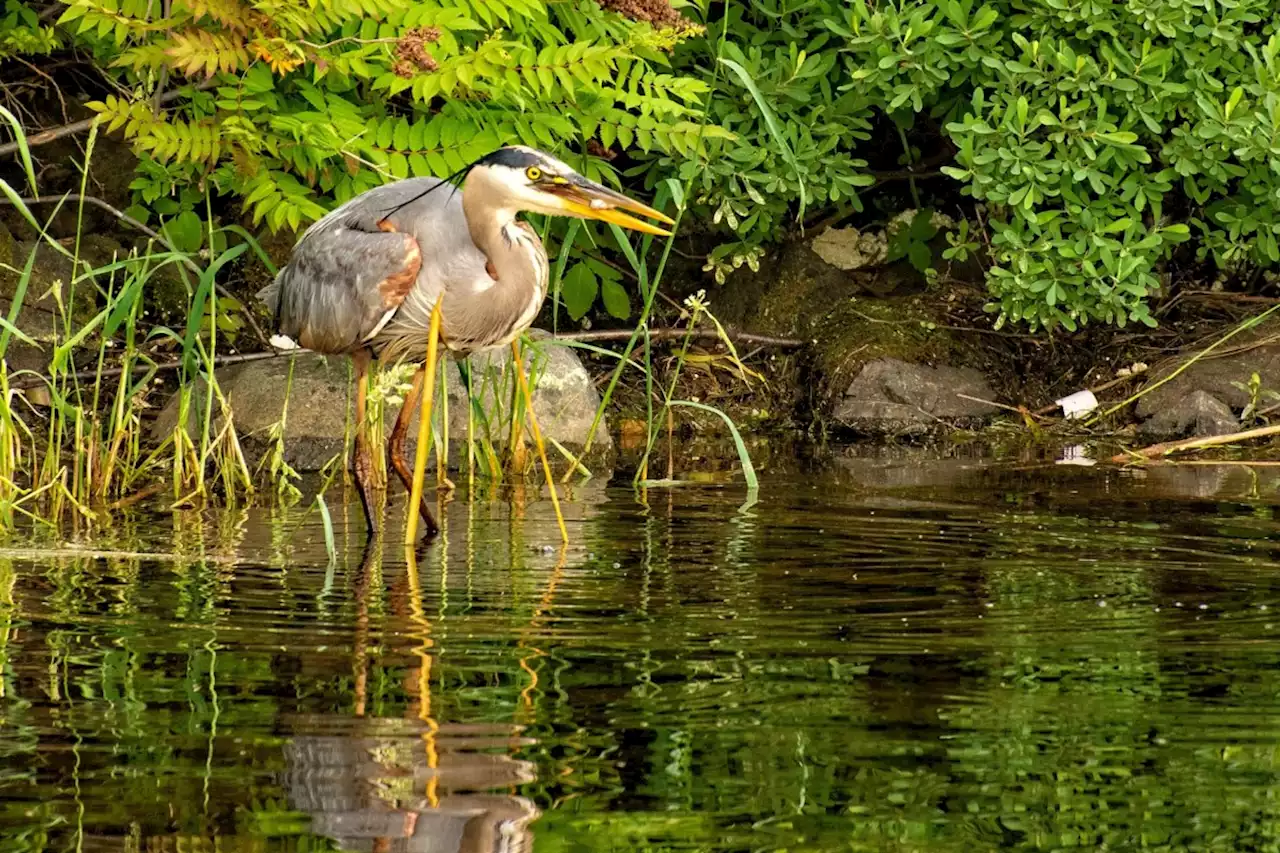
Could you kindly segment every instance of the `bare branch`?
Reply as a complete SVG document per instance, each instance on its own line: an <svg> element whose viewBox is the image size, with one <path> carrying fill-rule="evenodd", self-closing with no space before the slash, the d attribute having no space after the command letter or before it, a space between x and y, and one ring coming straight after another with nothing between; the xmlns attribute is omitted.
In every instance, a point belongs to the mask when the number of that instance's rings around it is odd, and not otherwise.
<svg viewBox="0 0 1280 853"><path fill-rule="evenodd" d="M802 340L726 330L727 335L733 342L790 349L803 348L807 342ZM620 329L566 333L560 333L553 337L558 340L593 342L600 342L630 340L633 330ZM715 330L710 329L690 331L682 328L661 328L651 330L649 334L651 339L660 340L682 339L688 335L697 340L720 340L722 336Z"/></svg>
<svg viewBox="0 0 1280 853"><path fill-rule="evenodd" d="M37 132L26 137L27 147L34 147L48 143L64 137L88 131L98 119L98 115L90 118ZM159 98L157 103L167 103L182 97L187 91L186 87L165 93ZM18 142L0 143L0 156L4 156L17 152L19 148ZM208 89L218 84L216 78L192 84L192 89L199 91Z"/></svg>
<svg viewBox="0 0 1280 853"><path fill-rule="evenodd" d="M215 357L212 361L215 367L220 367L282 357L291 357L315 353L308 349L299 347L294 349L235 354ZM551 336L551 340L584 341L613 341L627 339L631 334L631 330L607 330L592 332L566 333ZM805 345L804 341L729 331L729 337L737 342L796 349ZM77 372L66 377L81 380L117 377L126 372L126 368L114 367ZM139 375L154 371L158 373L176 371L184 364L178 360L150 365L136 365L127 369L130 374ZM49 376L30 376L10 381L10 387L17 390L36 387L51 381ZM677 328L651 329L650 336L658 340L683 339L689 330ZM693 337L699 339L720 338L714 330L694 330Z"/></svg>

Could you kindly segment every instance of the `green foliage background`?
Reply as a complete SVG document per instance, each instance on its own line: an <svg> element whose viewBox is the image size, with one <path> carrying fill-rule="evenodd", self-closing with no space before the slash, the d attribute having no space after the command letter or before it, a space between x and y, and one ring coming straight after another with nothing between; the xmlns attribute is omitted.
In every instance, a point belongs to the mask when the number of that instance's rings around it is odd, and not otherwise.
<svg viewBox="0 0 1280 853"><path fill-rule="evenodd" d="M880 192L884 170L922 164L946 174L918 180L930 203L957 205L986 228L991 309L1003 321L1072 329L1091 321L1153 324L1152 301L1169 293L1165 265L1172 259L1201 276L1249 274L1280 263L1280 49L1273 7L1264 0L976 0L676 2L674 11L662 0L544 2L540 0L78 0L46 9L33 0L5 0L0 21L0 53L28 62L70 49L89 54L119 85L91 104L143 154L135 212L176 216L198 203L167 201L199 185L243 202L256 221L270 228L300 228L328 207L385 180L423 173L448 174L503 142L522 142L562 153L592 175L661 193L664 179L692 180L692 226L711 234L706 269L720 272L759 261L762 246L817 222L882 220L903 197ZM567 268L568 304L578 317L601 295L612 314L628 312L617 281L600 264ZM159 106L158 96L184 84L191 89Z"/></svg>

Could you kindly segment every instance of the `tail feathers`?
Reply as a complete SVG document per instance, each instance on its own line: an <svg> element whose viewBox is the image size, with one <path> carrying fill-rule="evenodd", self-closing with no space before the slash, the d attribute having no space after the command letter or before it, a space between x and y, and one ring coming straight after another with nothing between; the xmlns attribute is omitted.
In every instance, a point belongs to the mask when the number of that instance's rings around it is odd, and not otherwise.
<svg viewBox="0 0 1280 853"><path fill-rule="evenodd" d="M260 290L255 294L256 298L266 304L273 316L277 314L279 306L280 282L283 271L276 276L272 282Z"/></svg>

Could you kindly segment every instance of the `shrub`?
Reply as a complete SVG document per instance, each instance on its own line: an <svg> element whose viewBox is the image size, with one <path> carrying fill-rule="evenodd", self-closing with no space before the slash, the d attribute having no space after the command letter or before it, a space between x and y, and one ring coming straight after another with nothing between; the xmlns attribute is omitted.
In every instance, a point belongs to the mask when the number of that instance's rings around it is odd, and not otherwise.
<svg viewBox="0 0 1280 853"><path fill-rule="evenodd" d="M736 57L775 108L795 162L788 161L739 80L720 76L712 106L715 119L737 138L717 141L719 160L696 175L704 217L727 224L738 242L721 247L722 257L738 253L792 225L803 202L812 214L861 210L860 189L872 184L865 162L881 149L912 141L931 162L954 160L943 170L988 209L994 259L988 277L992 312L1033 327L1076 327L1088 321L1153 323L1149 301L1163 289L1159 270L1175 245L1195 235L1198 253L1227 271L1280 262L1280 49L1273 6L1264 0L992 0L924 0L787 3L761 0L732 6L726 55ZM707 75L719 24L700 37L677 50L677 71ZM683 168L674 157L654 157L662 170Z"/></svg>
<svg viewBox="0 0 1280 853"><path fill-rule="evenodd" d="M706 265L718 275L759 258L762 244L809 222L858 214L881 178L869 165L928 164L950 177L931 184L937 202L958 188L985 208L993 255L988 281L997 320L1071 329L1091 321L1152 324L1152 301L1166 290L1161 268L1181 241L1227 274L1280 264L1280 34L1266 0L885 0L677 4L683 18L664 0L499 0L308 0L71 0L54 28L24 0L6 0L0 23L0 59L79 48L117 75L125 91L92 104L145 155L134 189L143 205L129 211L142 219L153 207L170 218L194 207L204 185L244 200L258 221L297 229L330 206L390 177L450 173L501 142L520 141L559 151L577 149L588 175L612 177L611 157L621 149L633 177L653 187L666 177L692 181L694 214L719 237ZM579 264L573 315L586 311L598 292L613 294L613 314L625 313L615 282Z"/></svg>

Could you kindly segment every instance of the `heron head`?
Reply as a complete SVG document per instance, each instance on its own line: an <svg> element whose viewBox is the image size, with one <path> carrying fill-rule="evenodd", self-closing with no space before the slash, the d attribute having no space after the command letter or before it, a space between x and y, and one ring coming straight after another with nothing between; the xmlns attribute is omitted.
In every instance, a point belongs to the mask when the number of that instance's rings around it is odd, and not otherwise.
<svg viewBox="0 0 1280 853"><path fill-rule="evenodd" d="M474 164L468 172L468 185L477 180L496 196L495 201L516 209L546 214L599 220L646 233L670 237L670 231L629 214L637 213L670 225L675 221L657 210L586 178L558 159L537 150L522 146L509 146L497 150Z"/></svg>

